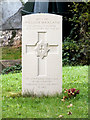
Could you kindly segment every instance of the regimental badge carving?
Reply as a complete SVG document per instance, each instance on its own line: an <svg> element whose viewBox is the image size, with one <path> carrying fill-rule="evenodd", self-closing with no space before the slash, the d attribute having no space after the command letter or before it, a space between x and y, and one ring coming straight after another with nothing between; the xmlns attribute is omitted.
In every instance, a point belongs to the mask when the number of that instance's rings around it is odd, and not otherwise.
<svg viewBox="0 0 90 120"><path fill-rule="evenodd" d="M48 55L48 53L50 50L48 46L48 43L39 42L38 44L37 42L37 45L35 49L37 54L37 57L43 58L42 59Z"/></svg>

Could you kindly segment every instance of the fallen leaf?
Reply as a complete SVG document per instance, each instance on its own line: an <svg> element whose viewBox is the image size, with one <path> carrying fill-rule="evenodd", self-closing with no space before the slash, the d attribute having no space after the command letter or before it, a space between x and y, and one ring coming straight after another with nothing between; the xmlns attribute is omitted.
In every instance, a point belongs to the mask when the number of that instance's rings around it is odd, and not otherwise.
<svg viewBox="0 0 90 120"><path fill-rule="evenodd" d="M61 118L64 116L62 115L57 116L60 118Z"/></svg>
<svg viewBox="0 0 90 120"><path fill-rule="evenodd" d="M70 108L71 107L74 105L70 104Z"/></svg>
<svg viewBox="0 0 90 120"><path fill-rule="evenodd" d="M72 111L71 113L69 110L68 115L72 115Z"/></svg>
<svg viewBox="0 0 90 120"><path fill-rule="evenodd" d="M66 100L62 99L60 100L64 102Z"/></svg>
<svg viewBox="0 0 90 120"><path fill-rule="evenodd" d="M73 106L71 105L73 104L71 104L67 106L68 108Z"/></svg>

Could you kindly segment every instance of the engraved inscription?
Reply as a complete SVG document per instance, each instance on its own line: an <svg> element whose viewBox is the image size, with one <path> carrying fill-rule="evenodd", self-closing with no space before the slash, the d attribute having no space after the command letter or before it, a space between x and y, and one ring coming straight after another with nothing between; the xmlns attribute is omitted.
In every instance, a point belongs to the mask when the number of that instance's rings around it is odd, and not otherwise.
<svg viewBox="0 0 90 120"><path fill-rule="evenodd" d="M56 30L60 29L60 25L59 27L60 23L60 20L52 20L46 17L47 18L43 17L45 18L41 17L40 19L34 18L34 20L30 20L32 19L28 20L26 18L25 22L26 26L25 24L25 29L30 30L36 30L40 29L47 30ZM43 24L43 25L42 26L42 24Z"/></svg>
<svg viewBox="0 0 90 120"><path fill-rule="evenodd" d="M59 84L60 78L53 78L55 79L51 78L46 78L48 79L44 78L26 78L27 80L26 85L28 86L32 86L36 88L37 85L37 88L44 88L44 89L50 86L53 86L51 87L55 86L54 87L57 86L58 82ZM30 79L30 82L27 81Z"/></svg>

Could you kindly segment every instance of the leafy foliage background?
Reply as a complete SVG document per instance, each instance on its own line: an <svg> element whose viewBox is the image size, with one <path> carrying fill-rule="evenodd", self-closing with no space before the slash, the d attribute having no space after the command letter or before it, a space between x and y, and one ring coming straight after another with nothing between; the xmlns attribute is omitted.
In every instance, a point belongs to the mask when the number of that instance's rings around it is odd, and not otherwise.
<svg viewBox="0 0 90 120"><path fill-rule="evenodd" d="M71 25L71 27L70 34L66 37L64 38L63 43L63 65L89 65L89 57L90 59L89 55L90 51L89 47L90 49L90 44L89 40L90 36L90 31L89 33L90 29L90 2L84 2L78 3L73 2L70 6L69 15L70 13L69 17L65 16L64 19L64 20L68 21Z"/></svg>

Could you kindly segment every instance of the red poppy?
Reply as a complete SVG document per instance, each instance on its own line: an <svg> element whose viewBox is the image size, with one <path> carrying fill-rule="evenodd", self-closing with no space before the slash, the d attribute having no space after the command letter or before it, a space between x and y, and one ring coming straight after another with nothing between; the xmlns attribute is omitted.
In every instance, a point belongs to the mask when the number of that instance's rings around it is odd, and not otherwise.
<svg viewBox="0 0 90 120"><path fill-rule="evenodd" d="M70 94L70 89L68 91Z"/></svg>
<svg viewBox="0 0 90 120"><path fill-rule="evenodd" d="M78 91L77 89L76 94L79 94L79 90Z"/></svg>
<svg viewBox="0 0 90 120"><path fill-rule="evenodd" d="M73 93L77 90L75 88L71 88L72 93Z"/></svg>

